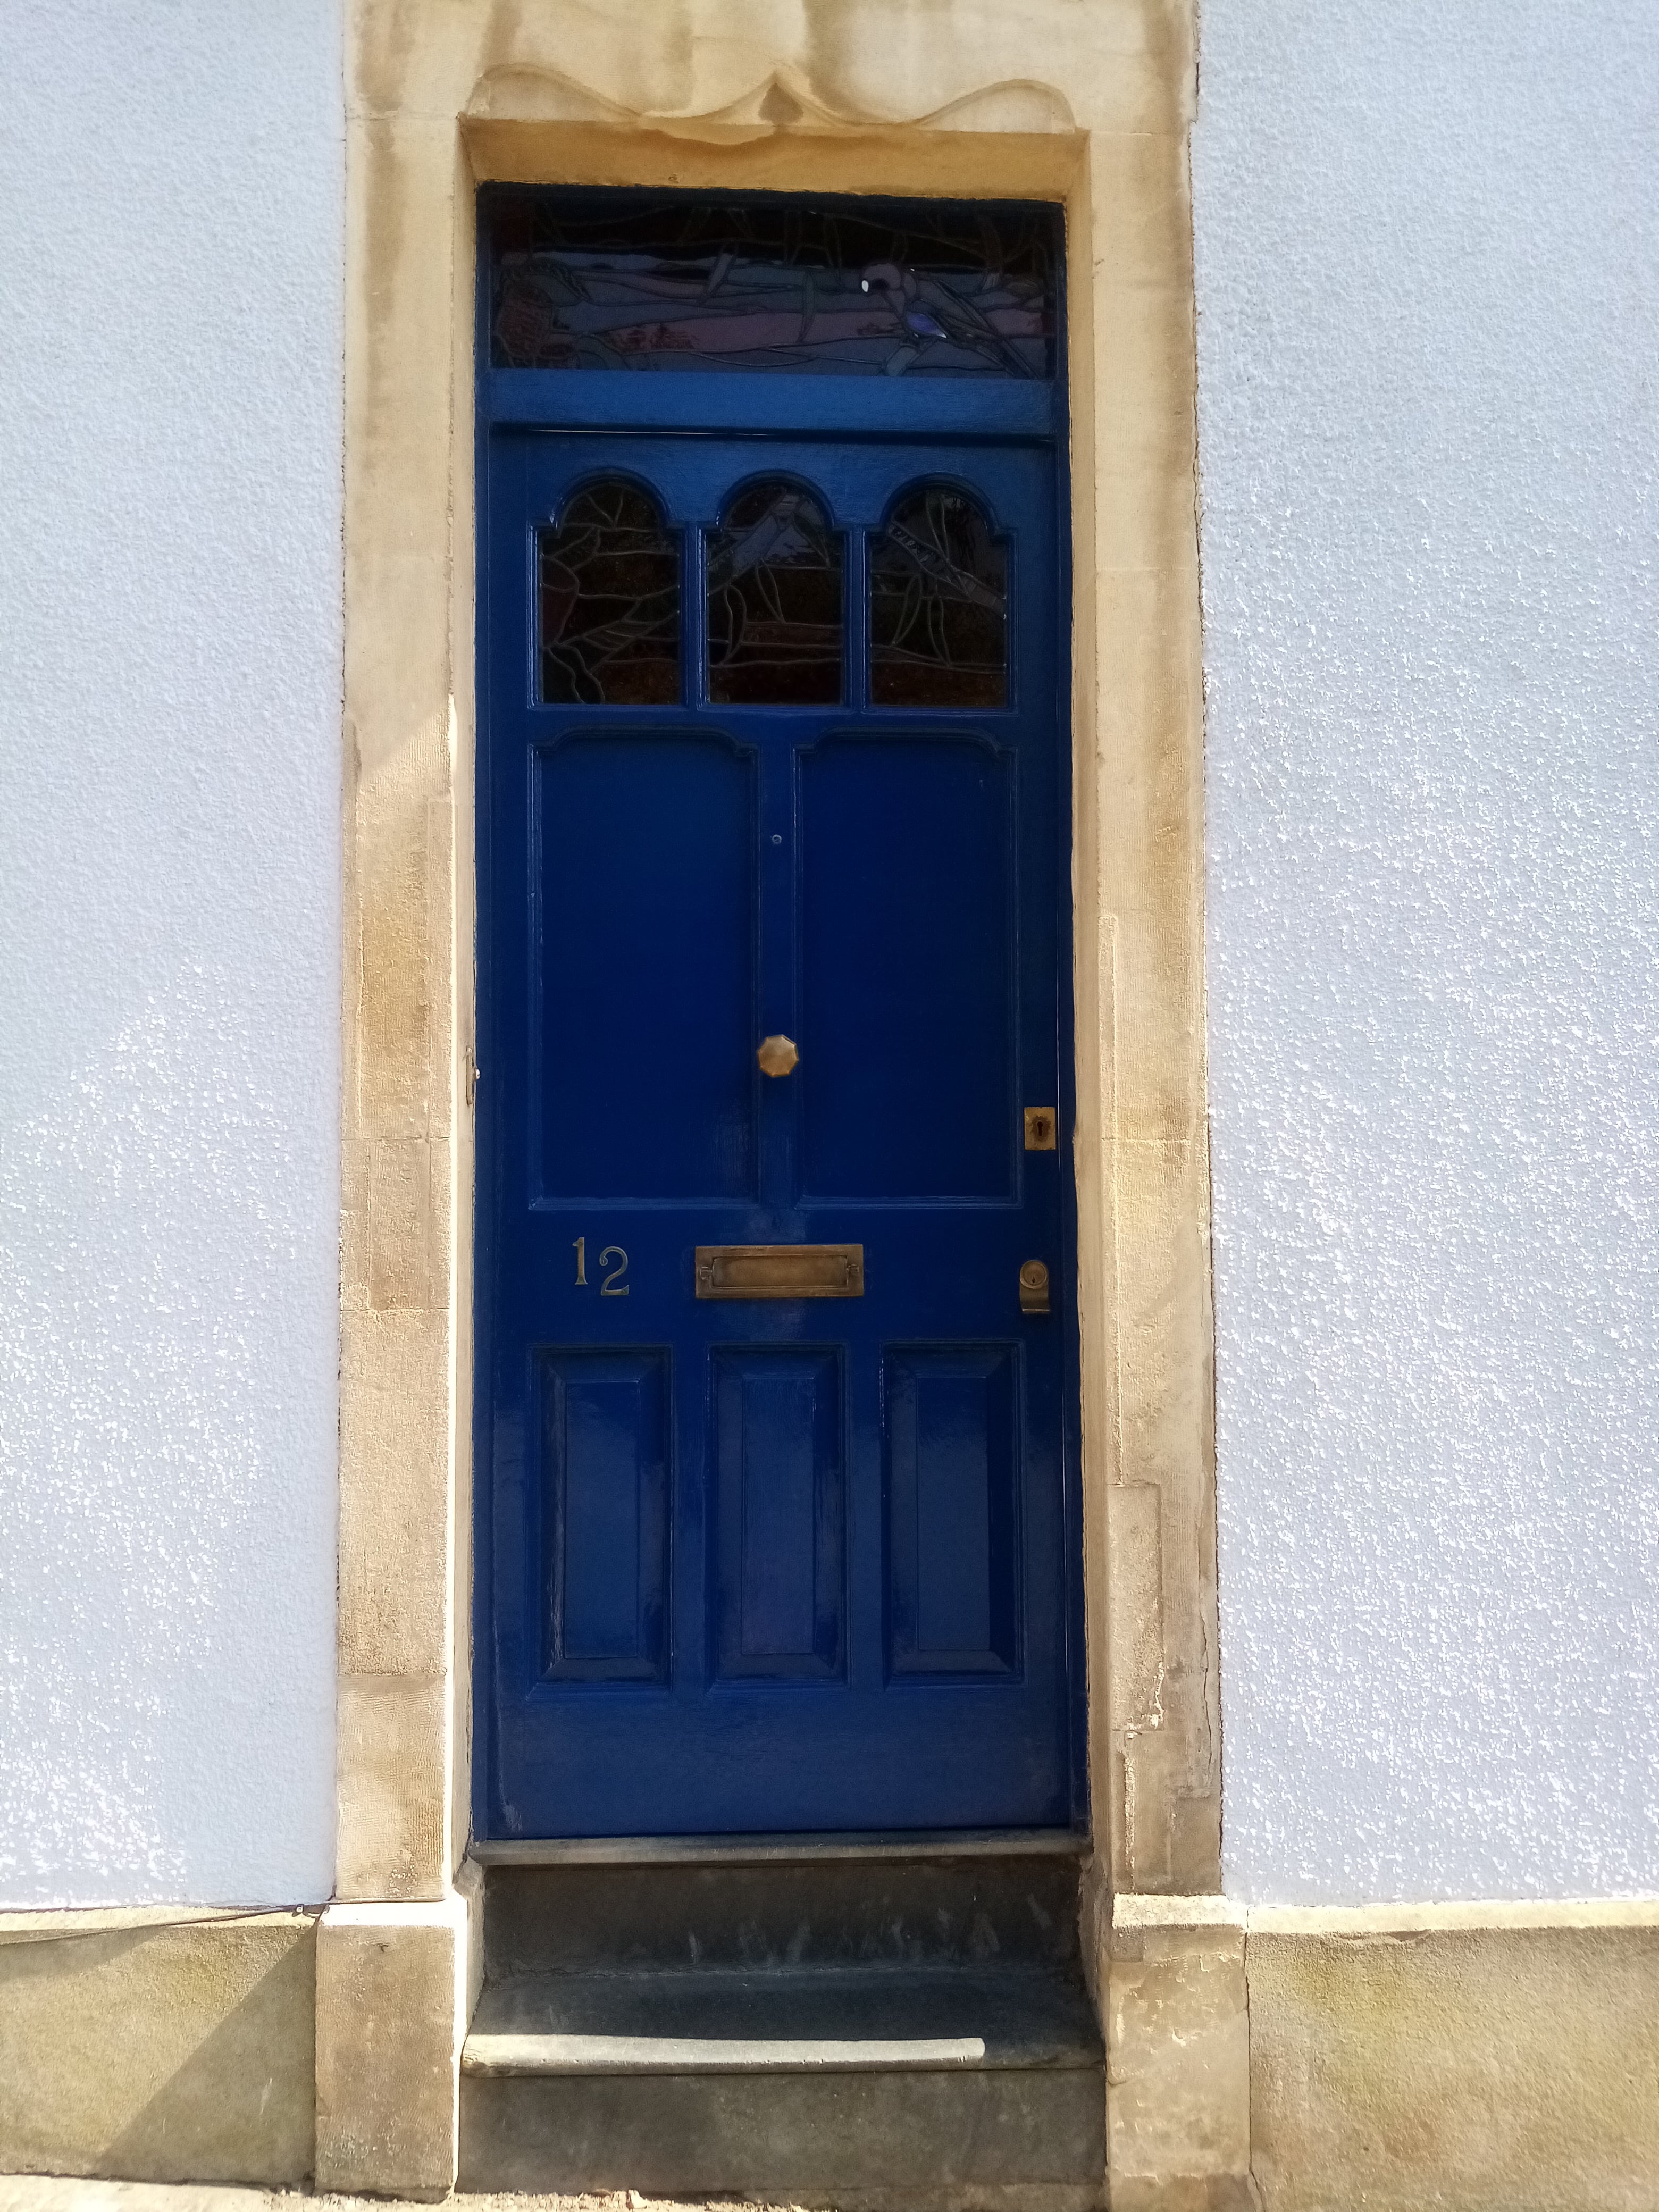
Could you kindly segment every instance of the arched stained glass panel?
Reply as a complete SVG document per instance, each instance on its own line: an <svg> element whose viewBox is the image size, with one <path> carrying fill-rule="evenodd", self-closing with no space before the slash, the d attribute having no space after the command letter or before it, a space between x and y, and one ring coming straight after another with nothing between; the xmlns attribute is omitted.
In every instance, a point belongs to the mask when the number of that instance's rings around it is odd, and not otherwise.
<svg viewBox="0 0 1659 2212"><path fill-rule="evenodd" d="M983 708L1005 706L1008 698L1006 552L976 501L951 487L934 484L907 495L869 548L870 696L879 706Z"/></svg>
<svg viewBox="0 0 1659 2212"><path fill-rule="evenodd" d="M731 503L723 526L710 534L708 550L708 636L709 698L717 704L838 704L842 696L843 547L817 501L795 483L773 479L750 485Z"/></svg>
<svg viewBox="0 0 1659 2212"><path fill-rule="evenodd" d="M572 498L557 527L541 530L538 542L541 699L547 704L642 705L678 703L681 696L679 548L649 494L623 479L592 483Z"/></svg>

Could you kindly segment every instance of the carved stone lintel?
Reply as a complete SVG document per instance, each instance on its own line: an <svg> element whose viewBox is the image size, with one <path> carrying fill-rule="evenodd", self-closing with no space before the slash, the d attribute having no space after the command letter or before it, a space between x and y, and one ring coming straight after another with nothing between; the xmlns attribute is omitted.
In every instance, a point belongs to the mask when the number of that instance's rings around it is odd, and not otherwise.
<svg viewBox="0 0 1659 2212"><path fill-rule="evenodd" d="M1034 80L1007 80L983 87L922 116L836 112L816 98L797 69L777 64L748 92L718 109L698 114L635 109L551 67L506 64L487 70L474 87L465 113L477 119L609 124L619 127L650 126L693 133L737 131L745 135L785 130L845 132L899 128L1051 135L1070 133L1077 128L1070 105L1059 89Z"/></svg>

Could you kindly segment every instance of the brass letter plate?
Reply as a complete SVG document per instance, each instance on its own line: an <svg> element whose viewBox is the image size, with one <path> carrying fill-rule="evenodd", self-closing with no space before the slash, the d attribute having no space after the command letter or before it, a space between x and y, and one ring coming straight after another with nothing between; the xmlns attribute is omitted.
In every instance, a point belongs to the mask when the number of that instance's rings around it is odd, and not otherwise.
<svg viewBox="0 0 1659 2212"><path fill-rule="evenodd" d="M696 1293L697 1299L746 1300L861 1297L864 1293L863 1245L786 1244L696 1247Z"/></svg>

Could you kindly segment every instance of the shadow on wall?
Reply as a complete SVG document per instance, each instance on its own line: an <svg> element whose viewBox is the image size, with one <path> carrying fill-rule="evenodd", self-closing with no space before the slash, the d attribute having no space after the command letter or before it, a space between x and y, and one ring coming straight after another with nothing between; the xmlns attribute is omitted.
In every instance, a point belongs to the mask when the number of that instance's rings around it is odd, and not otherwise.
<svg viewBox="0 0 1659 2212"><path fill-rule="evenodd" d="M296 2183L311 2172L313 2152L315 1914L276 1913L136 1926L93 1934L0 1929L0 2172L51 2172L163 2182Z"/></svg>

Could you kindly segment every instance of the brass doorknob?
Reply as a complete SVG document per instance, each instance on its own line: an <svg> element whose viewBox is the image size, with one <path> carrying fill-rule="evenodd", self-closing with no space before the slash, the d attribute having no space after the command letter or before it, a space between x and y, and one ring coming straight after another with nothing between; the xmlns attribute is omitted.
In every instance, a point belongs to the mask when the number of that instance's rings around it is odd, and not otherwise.
<svg viewBox="0 0 1659 2212"><path fill-rule="evenodd" d="M793 1041L784 1035L771 1035L763 1039L757 1050L757 1058L761 1069L768 1077L779 1078L787 1075L799 1063L799 1052Z"/></svg>

